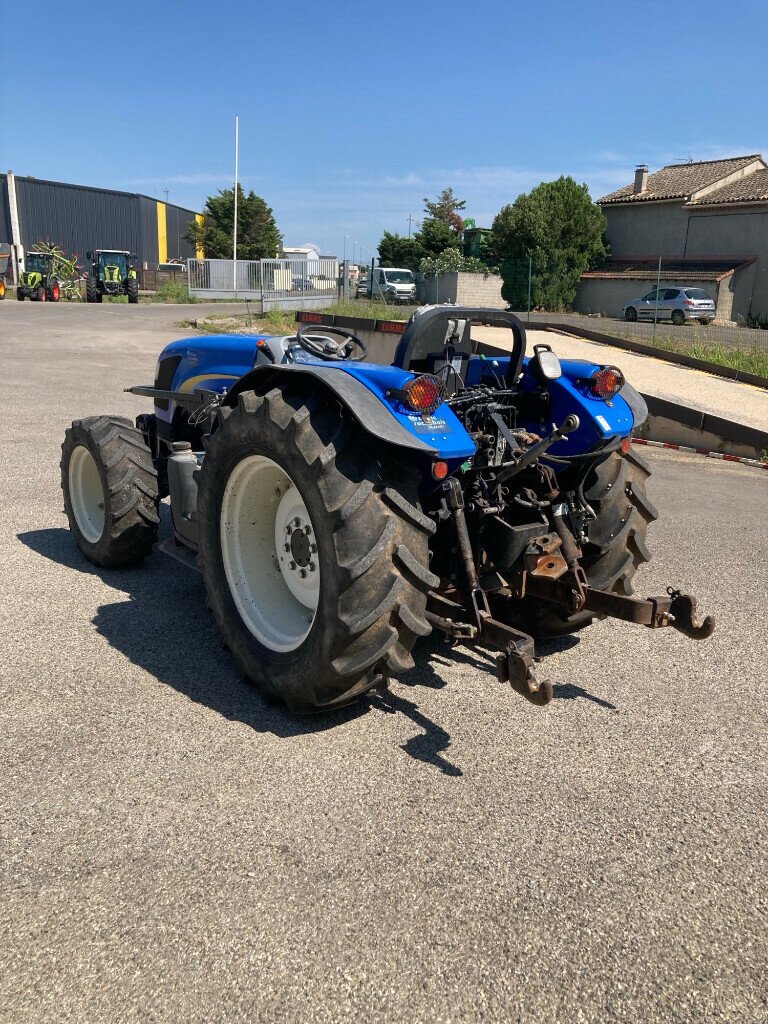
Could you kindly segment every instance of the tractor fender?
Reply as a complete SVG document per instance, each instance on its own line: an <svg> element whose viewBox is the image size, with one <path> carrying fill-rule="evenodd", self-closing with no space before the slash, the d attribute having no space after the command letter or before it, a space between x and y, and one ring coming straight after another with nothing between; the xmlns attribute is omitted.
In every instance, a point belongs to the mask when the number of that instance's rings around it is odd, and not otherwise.
<svg viewBox="0 0 768 1024"><path fill-rule="evenodd" d="M413 434L401 425L377 396L355 378L341 369L302 364L258 367L241 377L224 398L223 405L236 406L239 393L252 391L262 396L276 386L292 379L299 384L299 378L307 379L310 387L315 392L321 389L342 403L364 430L380 441L430 457L437 455L437 449Z"/></svg>

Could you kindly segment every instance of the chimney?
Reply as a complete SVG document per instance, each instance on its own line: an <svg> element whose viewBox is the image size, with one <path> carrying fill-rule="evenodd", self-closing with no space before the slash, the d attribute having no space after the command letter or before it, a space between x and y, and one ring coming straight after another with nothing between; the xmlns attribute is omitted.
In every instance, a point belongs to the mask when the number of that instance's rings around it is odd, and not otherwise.
<svg viewBox="0 0 768 1024"><path fill-rule="evenodd" d="M637 165L635 174L634 189L634 194L638 194L646 190L648 179L648 165Z"/></svg>

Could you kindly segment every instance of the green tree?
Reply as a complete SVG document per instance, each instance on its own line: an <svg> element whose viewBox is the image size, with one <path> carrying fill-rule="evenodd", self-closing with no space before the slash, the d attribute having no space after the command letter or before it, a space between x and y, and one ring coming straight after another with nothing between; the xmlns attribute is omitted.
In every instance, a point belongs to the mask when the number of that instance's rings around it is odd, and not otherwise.
<svg viewBox="0 0 768 1024"><path fill-rule="evenodd" d="M459 235L463 228L463 220L459 212L465 209L467 201L458 199L454 194L452 188L446 188L438 195L436 203L424 197L424 209L428 219L448 225L453 231L455 235Z"/></svg>
<svg viewBox="0 0 768 1024"><path fill-rule="evenodd" d="M564 309L572 304L581 275L601 263L609 253L604 238L606 220L601 208L592 202L586 185L580 185L571 177L563 176L555 181L540 184L529 193L520 195L513 205L504 206L493 221L493 247L500 262L500 273L503 279L502 295L512 308L521 309L526 307L528 295L528 263L532 263L531 304L549 309Z"/></svg>
<svg viewBox="0 0 768 1024"><path fill-rule="evenodd" d="M251 190L246 196L238 182L238 216L237 253L238 259L251 260L276 258L283 238L278 230L272 210L265 201ZM183 237L196 248L203 248L206 258L233 258L234 189L225 189L206 200L203 225L192 221Z"/></svg>
<svg viewBox="0 0 768 1024"><path fill-rule="evenodd" d="M437 256L446 249L458 246L458 235L451 226L442 220L427 218L422 223L422 227L415 237L420 246L424 256Z"/></svg>
<svg viewBox="0 0 768 1024"><path fill-rule="evenodd" d="M378 245L379 261L382 267L392 267L409 268L415 271L424 253L420 243L416 237L410 238L384 230L382 238Z"/></svg>

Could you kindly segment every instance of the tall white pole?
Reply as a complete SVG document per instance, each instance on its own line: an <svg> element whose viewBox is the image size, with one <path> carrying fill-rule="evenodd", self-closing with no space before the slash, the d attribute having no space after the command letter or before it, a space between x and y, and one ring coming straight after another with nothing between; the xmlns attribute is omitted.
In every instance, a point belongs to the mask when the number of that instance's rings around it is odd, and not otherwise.
<svg viewBox="0 0 768 1024"><path fill-rule="evenodd" d="M235 168L234 191L234 215L233 238L233 288L236 296L237 286L237 225L238 203L238 165L239 133L239 116L236 114L235 123Z"/></svg>

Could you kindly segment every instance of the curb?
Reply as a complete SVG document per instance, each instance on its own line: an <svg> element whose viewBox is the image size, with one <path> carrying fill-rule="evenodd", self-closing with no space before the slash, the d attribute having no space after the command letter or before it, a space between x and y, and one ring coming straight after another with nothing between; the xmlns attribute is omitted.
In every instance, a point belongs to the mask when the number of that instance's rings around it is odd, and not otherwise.
<svg viewBox="0 0 768 1024"><path fill-rule="evenodd" d="M730 462L734 462L757 468L768 470L768 462L765 462L703 449L690 447L672 443L654 441L642 438L632 437L631 440L633 444L643 445L688 453L694 453L703 456Z"/></svg>

